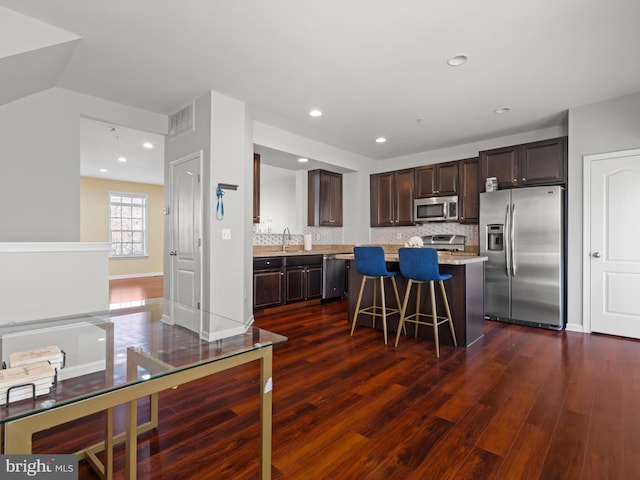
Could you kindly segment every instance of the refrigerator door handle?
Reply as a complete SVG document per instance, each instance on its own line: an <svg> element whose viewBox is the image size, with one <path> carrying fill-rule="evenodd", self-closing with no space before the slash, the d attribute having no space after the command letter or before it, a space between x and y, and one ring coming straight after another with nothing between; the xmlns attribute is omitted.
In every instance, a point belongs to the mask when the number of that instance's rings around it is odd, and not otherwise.
<svg viewBox="0 0 640 480"><path fill-rule="evenodd" d="M507 240L504 244L506 274L507 278L511 276L511 257L510 240L509 242L510 234L510 204L508 203L506 207L505 218L505 231Z"/></svg>
<svg viewBox="0 0 640 480"><path fill-rule="evenodd" d="M511 256L511 266L512 276L515 277L517 268L515 256L516 247L515 240L515 230L516 212L515 203L511 207L511 212L510 233L509 231L510 236L510 240L511 246L510 244Z"/></svg>

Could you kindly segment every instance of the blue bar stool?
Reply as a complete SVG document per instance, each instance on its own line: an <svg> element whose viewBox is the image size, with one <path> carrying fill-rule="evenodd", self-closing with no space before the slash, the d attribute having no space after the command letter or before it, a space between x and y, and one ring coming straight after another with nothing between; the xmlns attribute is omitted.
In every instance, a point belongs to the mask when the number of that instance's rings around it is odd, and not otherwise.
<svg viewBox="0 0 640 480"><path fill-rule="evenodd" d="M397 347L400 335L401 328L405 326L405 322L415 323L415 337L417 334L419 325L425 325L432 326L436 349L436 354L439 358L439 347L438 326L444 323L448 323L454 343L457 347L457 342L448 301L444 285L444 281L452 278L451 274L440 274L438 266L438 259L437 250L430 248L399 248L399 256L400 272L408 281L401 311L395 345ZM421 285L429 281L431 308L431 314L420 312ZM446 312L446 317L437 315L434 284L435 280L439 283ZM405 315L413 283L417 284L416 313L408 316ZM431 321L422 320L421 317L428 317Z"/></svg>
<svg viewBox="0 0 640 480"><path fill-rule="evenodd" d="M375 329L375 323L376 317L382 317L384 337L385 345L387 342L387 324L386 319L388 315L399 314L399 308L387 308L386 304L384 288L384 279L390 278L394 291L396 299L396 305L400 306L400 301L395 276L399 273L387 270L383 248L378 246L370 247L354 247L355 266L357 271L363 275L353 318L351 332L352 337L355 328L358 315L362 314L369 315L373 317L372 325ZM360 308L364 289L367 280L374 280L373 287L373 301L371 306ZM381 306L377 306L377 281L379 278L380 288Z"/></svg>

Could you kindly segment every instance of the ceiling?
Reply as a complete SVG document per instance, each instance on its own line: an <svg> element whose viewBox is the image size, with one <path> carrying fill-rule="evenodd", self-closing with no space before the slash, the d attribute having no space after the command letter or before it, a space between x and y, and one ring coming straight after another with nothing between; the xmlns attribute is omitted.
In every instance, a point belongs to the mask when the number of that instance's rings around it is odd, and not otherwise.
<svg viewBox="0 0 640 480"><path fill-rule="evenodd" d="M141 131L81 117L81 139L80 152L81 176L162 185L164 184L164 136ZM144 143L149 143L151 148L144 148ZM126 163L118 159L125 158Z"/></svg>
<svg viewBox="0 0 640 480"><path fill-rule="evenodd" d="M211 89L245 101L255 120L373 159L384 159L567 123L568 109L640 91L640 63L638 59L640 2L636 0L483 0L456 0L447 2L431 0L191 0L184 2L168 0L0 0L0 78L2 103L37 90L57 86L168 115ZM458 67L447 66L447 58L464 53L469 61ZM314 107L324 112L316 119L307 114ZM510 106L510 112L498 116L494 110ZM375 143L377 136L387 137L387 143Z"/></svg>

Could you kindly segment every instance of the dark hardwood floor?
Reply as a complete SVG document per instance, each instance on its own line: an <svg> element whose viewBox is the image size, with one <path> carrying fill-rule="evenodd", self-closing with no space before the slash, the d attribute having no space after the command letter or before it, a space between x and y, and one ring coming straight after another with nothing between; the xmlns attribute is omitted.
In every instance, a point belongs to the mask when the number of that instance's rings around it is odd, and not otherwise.
<svg viewBox="0 0 640 480"><path fill-rule="evenodd" d="M640 341L597 335L549 331L487 321L484 337L467 349L442 345L440 359L436 359L434 346L430 341L402 338L397 350L383 344L381 332L359 326L350 338L344 300L275 314L263 313L256 317L256 326L289 336L289 342L275 347L274 365L272 478L277 479L459 479L637 479L640 475ZM251 364L160 394L160 428L140 437L138 447L138 479L254 479L258 477L258 364ZM68 453L100 438L102 427L97 416L37 435L34 445L36 452ZM122 478L123 453L120 447L116 454L116 478ZM80 479L97 478L85 463L80 465Z"/></svg>
<svg viewBox="0 0 640 480"><path fill-rule="evenodd" d="M163 297L163 276L153 276L151 277L141 277L111 280L109 283L109 292L110 304L119 304L151 298L156 298Z"/></svg>

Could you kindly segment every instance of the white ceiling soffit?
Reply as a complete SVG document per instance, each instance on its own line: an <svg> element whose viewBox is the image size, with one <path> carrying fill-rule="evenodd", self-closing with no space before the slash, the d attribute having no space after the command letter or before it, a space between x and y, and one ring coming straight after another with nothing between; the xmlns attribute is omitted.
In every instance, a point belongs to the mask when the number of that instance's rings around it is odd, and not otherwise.
<svg viewBox="0 0 640 480"><path fill-rule="evenodd" d="M80 37L74 34L40 21L5 8L0 6L0 105L7 103L27 95L56 86L62 72L73 55Z"/></svg>
<svg viewBox="0 0 640 480"><path fill-rule="evenodd" d="M277 150L254 143L254 153L261 155L261 164L292 170L310 170L321 169L328 170L339 173L349 173L354 171L352 170L324 162L304 157L296 154ZM300 162L299 158L306 158L307 162Z"/></svg>
<svg viewBox="0 0 640 480"><path fill-rule="evenodd" d="M107 2L80 0L0 0L1 5L83 37L58 82L60 87L167 115L211 90L245 101L252 119L371 159L384 159L564 124L568 109L640 92L640 63L638 59L640 4L639 0L487 0L430 1L426 0L277 0L192 0L184 2L165 0L111 0ZM457 67L447 66L447 58L467 53L469 61ZM307 114L313 107L323 110L322 117L312 118ZM511 106L510 113L495 115L495 109ZM386 144L374 142L379 135L387 138Z"/></svg>

